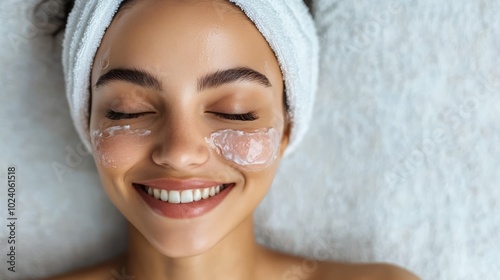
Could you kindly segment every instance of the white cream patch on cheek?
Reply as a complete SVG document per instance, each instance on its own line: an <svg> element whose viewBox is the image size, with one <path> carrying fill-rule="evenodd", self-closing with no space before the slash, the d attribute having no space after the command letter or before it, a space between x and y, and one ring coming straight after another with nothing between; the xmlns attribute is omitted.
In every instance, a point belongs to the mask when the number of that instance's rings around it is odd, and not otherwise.
<svg viewBox="0 0 500 280"><path fill-rule="evenodd" d="M225 159L233 162L240 166L247 171L259 171L271 166L277 157L280 145L281 135L275 128L269 128L262 131L247 132L238 130L226 129L217 131L212 133L209 138L205 137L205 141L221 155Z"/></svg>
<svg viewBox="0 0 500 280"><path fill-rule="evenodd" d="M142 129L131 129L130 125L123 125L121 126L112 126L102 130L95 130L92 134L93 138L94 152L100 164L106 167L116 168L120 165L126 164L130 160L129 153L133 152L130 148L138 144L142 137L152 134L150 130Z"/></svg>

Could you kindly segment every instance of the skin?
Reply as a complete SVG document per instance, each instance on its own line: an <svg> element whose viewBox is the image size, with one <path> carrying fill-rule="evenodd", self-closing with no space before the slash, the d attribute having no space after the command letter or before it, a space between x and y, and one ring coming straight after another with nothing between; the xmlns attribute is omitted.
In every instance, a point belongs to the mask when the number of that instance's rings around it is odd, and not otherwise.
<svg viewBox="0 0 500 280"><path fill-rule="evenodd" d="M99 265L70 273L53 279L121 279L151 279L160 280L225 279L418 279L412 274L398 267L385 264L354 264L312 261L317 265L312 271L301 269L306 259L274 251L257 244L253 234L253 212L270 188L282 155L287 146L290 126L287 120L283 103L283 77L273 52L257 29L240 10L224 1L163 1L143 0L119 12L106 32L95 58L91 76L92 91L90 131L100 131L115 125L128 125L137 130L150 130L151 134L144 136L128 135L106 139L93 139L94 155L98 172L104 188L113 203L129 221L128 246L125 253ZM158 215L142 205L131 182L159 178L200 178L237 184L221 204L207 214L187 220L170 219ZM268 168L255 172L249 172L222 158L204 142L204 137L220 129L234 129L248 131L268 127L278 128L282 135L278 159ZM197 81L210 73L235 67L247 67L265 75L271 83L268 87L254 81L238 81L197 92ZM136 68L149 72L162 82L159 88L151 88L124 81L113 81L100 86L95 86L100 76L115 68ZM254 111L259 119L252 121L227 120L211 113L240 114ZM129 113L148 112L136 118L121 120L110 120L106 116L109 109ZM112 167L99 159L103 154L114 163Z"/></svg>

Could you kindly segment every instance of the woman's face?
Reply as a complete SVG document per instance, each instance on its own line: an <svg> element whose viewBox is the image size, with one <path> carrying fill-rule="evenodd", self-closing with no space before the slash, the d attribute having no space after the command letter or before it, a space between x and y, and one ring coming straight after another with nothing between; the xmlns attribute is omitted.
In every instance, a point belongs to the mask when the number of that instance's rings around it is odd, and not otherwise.
<svg viewBox="0 0 500 280"><path fill-rule="evenodd" d="M279 161L288 142L289 127L285 119L283 100L283 81L278 63L270 47L251 21L237 8L225 1L152 1L141 1L120 11L107 30L94 60L91 79L92 93L90 126L94 156L102 183L111 200L123 214L155 248L165 255L174 257L198 254L212 247L252 214L271 186Z"/></svg>

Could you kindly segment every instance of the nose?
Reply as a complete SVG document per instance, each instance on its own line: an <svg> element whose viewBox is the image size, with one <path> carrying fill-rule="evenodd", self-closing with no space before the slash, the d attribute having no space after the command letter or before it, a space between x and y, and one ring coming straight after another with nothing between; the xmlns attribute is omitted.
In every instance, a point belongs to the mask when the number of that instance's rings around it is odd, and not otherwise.
<svg viewBox="0 0 500 280"><path fill-rule="evenodd" d="M178 118L179 119L167 121L158 135L157 143L152 154L152 158L155 163L162 166L177 170L193 169L205 163L209 159L210 155L209 147L204 138L201 127L193 120Z"/></svg>

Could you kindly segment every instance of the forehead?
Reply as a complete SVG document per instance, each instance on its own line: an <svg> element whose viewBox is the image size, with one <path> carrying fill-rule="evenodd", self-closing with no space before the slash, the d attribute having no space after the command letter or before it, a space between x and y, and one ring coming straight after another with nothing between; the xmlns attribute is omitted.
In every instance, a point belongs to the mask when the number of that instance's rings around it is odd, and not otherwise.
<svg viewBox="0 0 500 280"><path fill-rule="evenodd" d="M277 81L282 79L278 64L273 52L259 31L240 9L227 1L194 1L180 0L152 1L137 1L119 12L107 30L96 55L92 72L92 84L94 85L98 77L107 70L103 67L136 67L149 70L167 81L183 81L191 77L198 77L210 72L222 69L245 66L264 73L273 80Z"/></svg>

